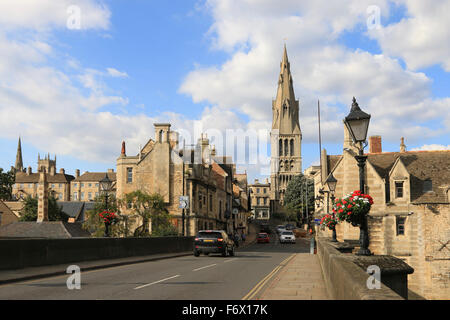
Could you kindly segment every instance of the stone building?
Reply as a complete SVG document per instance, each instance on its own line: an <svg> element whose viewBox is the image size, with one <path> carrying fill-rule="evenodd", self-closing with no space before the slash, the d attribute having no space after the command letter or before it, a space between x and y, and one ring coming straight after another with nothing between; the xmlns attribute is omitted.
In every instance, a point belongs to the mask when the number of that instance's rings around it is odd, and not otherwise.
<svg viewBox="0 0 450 320"><path fill-rule="evenodd" d="M235 174L235 166L231 161L230 157L216 155L214 147L210 145L206 136L202 136L195 146L179 148L178 133L170 130L171 124L154 124L155 132L155 140L150 139L136 156L127 156L124 142L123 141L121 154L117 160L117 173L116 194L118 199L123 198L125 194L138 190L148 193L158 193L163 197L167 209L172 217L172 223L178 230L179 234L194 236L199 229L223 229L229 232L234 232L234 222L232 218L233 192L233 178ZM188 197L189 201L187 208L180 207L180 196ZM126 208L122 208L122 213L131 214L133 210Z"/></svg>
<svg viewBox="0 0 450 320"><path fill-rule="evenodd" d="M380 255L385 254L398 257L414 268L414 273L408 276L408 286L410 290L428 299L450 299L450 195L450 151L407 151L403 138L398 152L382 152L380 136L369 137L369 151L365 169L365 191L375 199L368 218L371 253ZM331 173L337 180L336 197L340 198L359 189L359 169L354 157L357 152L345 127L344 152L340 155L327 155L326 150L322 150L321 161L322 170L315 174L315 195L320 196L319 189L328 190L324 182ZM336 227L338 241L359 239L359 228L353 227L348 223L341 223ZM326 201L316 206L316 216L331 211ZM325 234L331 237L331 231L325 230Z"/></svg>
<svg viewBox="0 0 450 320"><path fill-rule="evenodd" d="M3 226L18 221L18 217L1 199L0 201L0 226Z"/></svg>
<svg viewBox="0 0 450 320"><path fill-rule="evenodd" d="M301 147L302 135L299 123L299 102L295 97L293 86L293 81L290 69L290 65L287 54L286 46L285 46L282 60L280 66L281 70L279 75L276 99L272 101L272 108L273 118L271 132L271 172L270 181L271 187L270 191L271 205L271 212L280 210L282 205L287 185L292 178L302 172L302 166Z"/></svg>
<svg viewBox="0 0 450 320"><path fill-rule="evenodd" d="M110 169L106 172L89 172L87 171L80 175L80 170L77 169L75 175L75 179L71 181L71 201L93 201L99 196L101 192L100 187L100 180L104 179L107 176L113 183L113 188L115 187L116 179L116 174L113 169Z"/></svg>
<svg viewBox="0 0 450 320"><path fill-rule="evenodd" d="M251 207L252 215L255 219L262 220L270 220L270 184L267 178L265 183L260 183L258 179L255 179L253 184L250 185Z"/></svg>

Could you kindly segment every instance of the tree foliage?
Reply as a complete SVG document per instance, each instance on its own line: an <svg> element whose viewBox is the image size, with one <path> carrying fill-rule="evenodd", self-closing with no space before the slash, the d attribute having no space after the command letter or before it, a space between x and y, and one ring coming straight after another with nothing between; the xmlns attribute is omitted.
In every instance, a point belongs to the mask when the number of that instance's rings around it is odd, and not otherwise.
<svg viewBox="0 0 450 320"><path fill-rule="evenodd" d="M159 193L148 194L139 190L126 194L125 195L122 204L132 208L137 215L142 218L142 225L137 228L134 233L134 236L141 237L150 236L149 224L151 220L152 229L151 236L160 236L177 235L177 231L170 221L171 217L165 206L163 197Z"/></svg>
<svg viewBox="0 0 450 320"><path fill-rule="evenodd" d="M106 210L118 214L119 212L118 202L114 195L108 195L108 199L105 198L107 197L103 194L98 196L94 199L94 209L90 210L86 212L86 220L83 225L83 228L89 232L90 232L93 237L103 237L105 230L105 225L104 221L100 218L100 213ZM110 226L110 235L113 237L127 237L131 235L128 229L128 224L127 217L125 217L118 215L118 221Z"/></svg>
<svg viewBox="0 0 450 320"><path fill-rule="evenodd" d="M19 221L37 221L38 203L38 199L28 196L24 200L24 206L21 211L21 216ZM57 199L51 195L49 195L48 200L48 215L49 221L68 221L68 216L63 212L61 207L57 204Z"/></svg>
<svg viewBox="0 0 450 320"><path fill-rule="evenodd" d="M0 168L0 200L8 201L12 200L12 188L15 182L15 175L14 171L11 170L7 172L3 172L3 168Z"/></svg>
<svg viewBox="0 0 450 320"><path fill-rule="evenodd" d="M305 222L308 212L308 217L311 217L314 211L314 182L312 179L308 179L302 174L296 176L291 180L287 186L284 200L284 204L286 211L287 217L294 221Z"/></svg>

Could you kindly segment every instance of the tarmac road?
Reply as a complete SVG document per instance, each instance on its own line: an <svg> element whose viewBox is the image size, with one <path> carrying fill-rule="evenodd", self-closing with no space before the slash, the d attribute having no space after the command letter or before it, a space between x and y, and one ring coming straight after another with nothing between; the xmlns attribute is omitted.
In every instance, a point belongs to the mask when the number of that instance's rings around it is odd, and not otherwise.
<svg viewBox="0 0 450 320"><path fill-rule="evenodd" d="M81 289L68 290L66 282L70 275L65 275L8 284L0 285L0 299L44 299L48 300L55 299L119 299L182 300L234 300L256 297L259 291L269 283L272 276L282 268L284 264L294 253L309 252L309 241L302 239L297 239L297 244L280 244L277 240L277 235L271 234L271 244L252 244L244 248L237 249L235 257L224 257L217 255L186 256L82 272L81 277Z"/></svg>

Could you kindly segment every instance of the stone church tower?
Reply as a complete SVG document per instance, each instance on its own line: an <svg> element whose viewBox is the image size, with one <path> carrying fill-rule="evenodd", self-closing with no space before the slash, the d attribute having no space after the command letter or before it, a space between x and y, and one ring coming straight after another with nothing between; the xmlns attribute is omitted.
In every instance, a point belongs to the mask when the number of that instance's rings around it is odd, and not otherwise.
<svg viewBox="0 0 450 320"><path fill-rule="evenodd" d="M295 99L292 76L290 70L290 65L287 54L286 46L284 46L284 50L278 82L278 86L276 99L272 103L272 107L273 117L271 133L271 212L275 212L279 209L279 205L283 203L284 196L287 185L292 178L302 172L301 144L302 136L299 121L299 101Z"/></svg>

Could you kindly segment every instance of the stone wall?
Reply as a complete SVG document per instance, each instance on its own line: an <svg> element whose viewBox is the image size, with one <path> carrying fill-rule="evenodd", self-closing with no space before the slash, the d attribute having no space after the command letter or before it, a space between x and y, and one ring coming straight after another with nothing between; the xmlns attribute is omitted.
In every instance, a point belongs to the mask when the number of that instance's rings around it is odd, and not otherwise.
<svg viewBox="0 0 450 320"><path fill-rule="evenodd" d="M193 237L153 237L151 238L99 238L57 239L4 239L0 240L0 270L59 264L84 261L120 258L135 256L141 256L166 253L175 253L193 250Z"/></svg>

